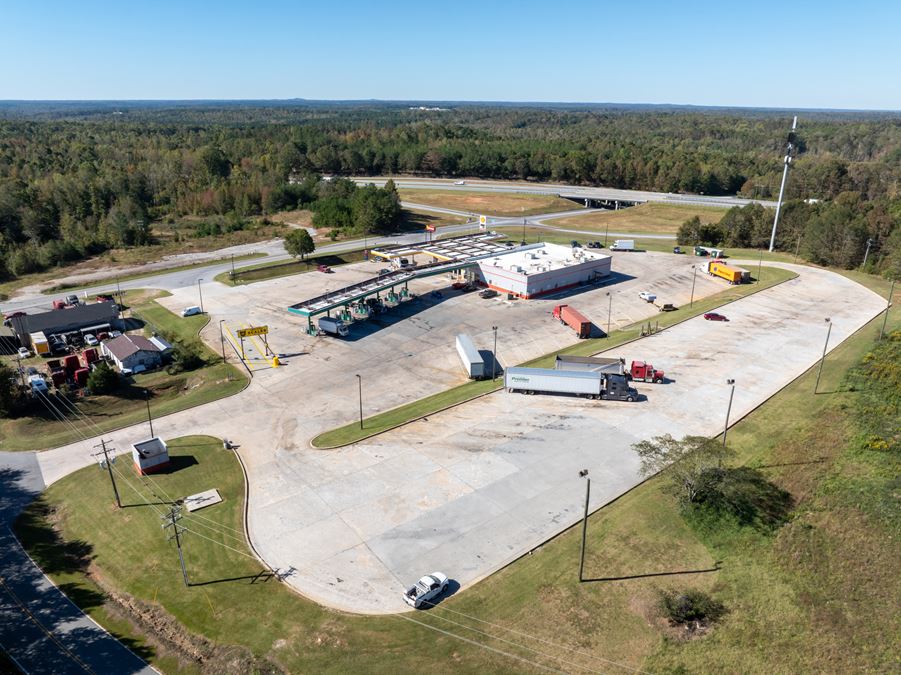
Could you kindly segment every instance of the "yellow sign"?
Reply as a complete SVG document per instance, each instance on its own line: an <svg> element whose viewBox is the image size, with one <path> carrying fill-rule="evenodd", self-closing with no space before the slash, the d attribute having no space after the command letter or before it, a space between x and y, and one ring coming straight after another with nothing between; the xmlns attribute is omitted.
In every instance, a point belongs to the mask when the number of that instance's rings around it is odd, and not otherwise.
<svg viewBox="0 0 901 675"><path fill-rule="evenodd" d="M479 224L482 225L486 225L487 223L487 216L483 215L479 215Z"/></svg>
<svg viewBox="0 0 901 675"><path fill-rule="evenodd" d="M240 329L236 332L239 338L244 338L252 336L263 335L268 334L268 326L262 326L258 327L255 327Z"/></svg>

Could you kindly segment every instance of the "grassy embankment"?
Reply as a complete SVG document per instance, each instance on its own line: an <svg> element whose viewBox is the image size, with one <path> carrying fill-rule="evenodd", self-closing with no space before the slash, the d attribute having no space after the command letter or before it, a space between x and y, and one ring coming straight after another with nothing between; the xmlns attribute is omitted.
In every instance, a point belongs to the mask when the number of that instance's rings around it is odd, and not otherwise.
<svg viewBox="0 0 901 675"><path fill-rule="evenodd" d="M698 216L702 223L718 223L728 208L700 206L691 204L674 204L655 202L649 202L618 210L603 210L570 217L551 220L547 223L553 226L602 233L607 229L611 232L657 234L676 234L679 228L685 221Z"/></svg>
<svg viewBox="0 0 901 675"><path fill-rule="evenodd" d="M144 321L144 332L149 334L154 328L163 334L174 335L187 342L197 342L206 364L194 370L171 374L164 369L135 375L114 394L73 399L74 404L92 423L89 428L84 424L76 426L84 433L92 435L137 423L146 418L145 389L151 391L151 413L157 417L232 395L246 386L247 377L244 371L225 363L199 340L198 333L209 320L207 316L180 318L153 300L169 294L163 291L128 291L124 296L128 316ZM0 420L0 449L9 451L38 450L55 447L80 440L80 436L70 423L61 422L46 408L38 404L32 407L32 414L16 418Z"/></svg>
<svg viewBox="0 0 901 675"><path fill-rule="evenodd" d="M315 437L312 442L315 447L330 449L358 441L419 418L501 388L501 379L497 381L473 381L364 419L363 429L355 422L325 432ZM795 273L778 268L770 268L765 271L761 283L730 287L716 294L695 301L693 306L684 306L673 312L661 313L652 321L662 327L667 327L795 277ZM648 322L644 321L612 332L610 338L594 338L580 341L570 347L519 365L535 367L551 367L557 354L589 356L640 337L642 325Z"/></svg>
<svg viewBox="0 0 901 675"><path fill-rule="evenodd" d="M402 200L419 204L462 211L474 214L501 217L513 217L534 215L580 209L580 205L572 201L550 195L449 190L437 190L404 188L397 190Z"/></svg>
<svg viewBox="0 0 901 675"><path fill-rule="evenodd" d="M87 468L54 484L18 523L17 530L33 556L79 605L167 673L191 673L217 668L224 653L249 670L247 650L292 672L403 671L467 672L506 671L537 672L542 668L626 672L621 666L653 672L888 672L896 665L899 561L898 507L896 497L900 334L894 336L893 353L873 352L873 342L883 317L878 317L828 355L818 395L813 395L814 368L730 429L730 445L738 452L734 464L754 467L795 503L787 519L765 529L724 520L684 518L663 477L653 478L589 517L585 583L576 582L581 528L569 530L465 592L415 616L422 626L400 617L356 617L324 610L272 581L250 584L246 577L260 571L239 538L243 493L238 463L212 439L188 438L172 443L173 455L187 457L180 470L153 479L170 496L182 496L216 485L226 501L200 513L210 520L201 526L193 515L185 518L187 566L195 587L183 588L175 552L159 530L159 516L150 505L115 511L108 482L95 468ZM727 605L727 613L711 631L693 637L666 624L655 607L660 590L706 590ZM143 494L122 487L126 503L152 501L149 487L130 474L129 482ZM195 659L164 638L183 634L182 645L195 648ZM885 294L889 285L869 276L868 285ZM901 329L897 310L889 318L888 331ZM488 646L524 660L487 651ZM196 536L201 533L231 550Z"/></svg>

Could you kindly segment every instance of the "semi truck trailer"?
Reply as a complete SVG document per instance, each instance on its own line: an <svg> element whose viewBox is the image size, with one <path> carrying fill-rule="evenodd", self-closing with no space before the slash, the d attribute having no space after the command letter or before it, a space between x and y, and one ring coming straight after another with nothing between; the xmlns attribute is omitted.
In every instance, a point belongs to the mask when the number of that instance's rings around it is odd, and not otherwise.
<svg viewBox="0 0 901 675"><path fill-rule="evenodd" d="M554 307L553 312L553 317L574 329L580 339L589 338L591 334L591 321L569 305L562 304Z"/></svg>
<svg viewBox="0 0 901 675"><path fill-rule="evenodd" d="M633 401L638 399L637 391L629 386L623 375L608 374L586 371L576 371L516 367L505 370L505 387L509 393L515 392L527 394L544 393L570 394L589 398Z"/></svg>
<svg viewBox="0 0 901 675"><path fill-rule="evenodd" d="M456 349L469 378L474 379L483 379L486 375L485 362L478 351L474 346L469 336L464 334L456 335Z"/></svg>
<svg viewBox="0 0 901 675"><path fill-rule="evenodd" d="M635 251L635 240L615 240L613 244L610 246L610 250L619 251Z"/></svg>
<svg viewBox="0 0 901 675"><path fill-rule="evenodd" d="M560 370L590 372L594 372L617 375L625 375L625 364L623 359L596 357L586 357L563 355L557 355L555 362L555 369Z"/></svg>
<svg viewBox="0 0 901 675"><path fill-rule="evenodd" d="M721 261L714 260L707 263L707 273L727 280L731 284L740 284L750 280L750 271L736 266L731 266Z"/></svg>
<svg viewBox="0 0 901 675"><path fill-rule="evenodd" d="M327 334L344 337L349 334L348 328L344 321L329 317L320 317L318 321L318 328Z"/></svg>

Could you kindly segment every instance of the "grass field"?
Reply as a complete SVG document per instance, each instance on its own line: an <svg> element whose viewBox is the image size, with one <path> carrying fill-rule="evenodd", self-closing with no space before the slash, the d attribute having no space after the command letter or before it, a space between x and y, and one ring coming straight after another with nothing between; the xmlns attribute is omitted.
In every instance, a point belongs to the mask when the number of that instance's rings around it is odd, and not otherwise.
<svg viewBox="0 0 901 675"><path fill-rule="evenodd" d="M548 223L560 227L603 232L607 227L612 232L659 234L675 234L685 221L698 216L702 223L717 223L728 209L724 208L649 202L635 206L613 211L597 211L592 213L553 220Z"/></svg>
<svg viewBox="0 0 901 675"><path fill-rule="evenodd" d="M405 225L404 229L415 230L417 229L422 230L428 225L437 226L460 224L467 222L467 218L460 216L405 207L403 210Z"/></svg>
<svg viewBox="0 0 901 675"><path fill-rule="evenodd" d="M578 209L579 205L574 202L551 195L546 195L447 190L411 189L398 189L401 200L427 205L469 212L474 214L494 216L527 216Z"/></svg>
<svg viewBox="0 0 901 675"><path fill-rule="evenodd" d="M500 377L497 381L472 381L456 387L364 419L362 430L357 421L319 434L312 441L313 446L324 449L331 449L359 441L419 418L501 388L503 382ZM673 312L661 313L653 322L663 328L674 325L680 322L795 277L795 273L778 268L766 269L760 284L749 284L731 287L716 294L698 300L691 306L684 306ZM581 340L570 347L519 365L534 367L552 367L557 354L589 356L640 337L643 323L612 331L610 338L596 338Z"/></svg>
<svg viewBox="0 0 901 675"><path fill-rule="evenodd" d="M793 497L795 507L786 525L771 531L685 518L658 476L590 516L586 552L586 584L577 581L580 528L574 527L461 594L409 617L356 617L323 610L272 581L251 585L245 577L258 571L242 543L229 537L240 530L241 474L234 458L211 439L191 438L172 443L176 455L194 457L180 462L184 469L153 479L171 497L217 485L226 501L202 513L212 530L185 518L187 567L195 582L234 579L183 588L174 549L165 542L153 507L112 508L109 484L95 468L87 468L53 485L19 522L16 530L40 564L96 619L133 643L167 674L216 669L217 650L248 659L247 650L292 672L413 672L537 672L543 668L621 672L888 672L894 670L899 644L897 626L899 547L896 488L898 456L861 448L859 421L873 378L847 379L854 363L886 363L870 356L880 316L827 356L820 395L813 396L813 369L730 429L730 444L737 452L736 463L754 466ZM727 605L727 614L708 634L692 638L665 624L655 605L660 590L706 590ZM178 631L173 621L182 623L193 646L201 633L214 643L206 660L189 659L159 637ZM124 619L126 601L137 607L137 615L157 612L149 630ZM874 412L890 423L898 407ZM884 292L888 284L868 276L868 285ZM901 329L901 318L895 310L888 329ZM151 493L132 476L131 480L147 499ZM140 498L125 487L126 502Z"/></svg>
<svg viewBox="0 0 901 675"><path fill-rule="evenodd" d="M91 421L73 425L71 421L62 421L49 409L35 404L30 415L9 419L0 419L0 449L8 451L40 450L55 447L80 440L80 433L92 435L137 423L146 419L145 389L151 391L151 413L156 417L219 399L236 393L246 386L247 378L245 372L222 362L220 358L201 343L207 364L200 368L171 375L164 369L134 375L131 382L123 386L113 395L95 395L74 400L74 406ZM129 316L145 321L145 332L155 329L187 341L198 341L198 331L209 321L208 316L178 317L154 301L155 297L162 297L166 292L129 291L123 295ZM65 404L57 402L57 408L62 410Z"/></svg>

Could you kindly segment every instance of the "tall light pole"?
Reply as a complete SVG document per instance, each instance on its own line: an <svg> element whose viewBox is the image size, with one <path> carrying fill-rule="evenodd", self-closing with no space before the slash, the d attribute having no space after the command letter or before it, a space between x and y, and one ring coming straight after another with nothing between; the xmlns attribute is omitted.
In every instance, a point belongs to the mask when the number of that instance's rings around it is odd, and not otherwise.
<svg viewBox="0 0 901 675"><path fill-rule="evenodd" d="M697 266L692 264L693 275L692 282L690 305L691 308L693 305L693 299L695 288L696 278Z"/></svg>
<svg viewBox="0 0 901 675"><path fill-rule="evenodd" d="M797 116L794 116L792 127L787 140L784 161L784 168L776 210L774 220L769 247L770 252L774 251L775 238L783 201L784 192L794 149L795 133L797 122Z"/></svg>
<svg viewBox="0 0 901 675"><path fill-rule="evenodd" d="M497 332L498 326L492 326L494 337L494 345L492 355L492 380L495 380L497 376Z"/></svg>
<svg viewBox="0 0 901 675"><path fill-rule="evenodd" d="M358 380L359 396L359 424L361 431L363 428L363 419L362 396L362 379L360 374L355 374Z"/></svg>
<svg viewBox="0 0 901 675"><path fill-rule="evenodd" d="M762 266L762 261L763 251L761 248L758 266L758 273L755 282L755 284L759 283L760 281Z"/></svg>
<svg viewBox="0 0 901 675"><path fill-rule="evenodd" d="M872 238L868 238L866 244L865 256L861 265L861 268L865 267L870 249L873 242Z"/></svg>
<svg viewBox="0 0 901 675"><path fill-rule="evenodd" d="M225 321L225 319L220 319L219 323L220 341L222 357L223 361L226 366L227 381L231 380L230 374L230 370L228 366L224 345L224 341L223 324Z"/></svg>
<svg viewBox="0 0 901 675"><path fill-rule="evenodd" d="M832 323L830 318L826 318L825 321L828 325L827 333L822 355L819 366L816 380L814 393L817 394L824 361L828 347L829 339L831 332Z"/></svg>
<svg viewBox="0 0 901 675"><path fill-rule="evenodd" d="M609 337L611 328L612 304L612 296L609 291L605 293L608 297L608 310L607 333L607 337Z"/></svg>
<svg viewBox="0 0 901 675"><path fill-rule="evenodd" d="M153 438L154 436L150 404L150 400L151 394L150 390L145 388L145 399L147 411L149 428L150 428L150 437Z"/></svg>
<svg viewBox="0 0 901 675"><path fill-rule="evenodd" d="M883 322L880 330L879 337L879 341L883 338L890 307L892 306L892 301L894 289L896 281L897 280L893 279L891 284L890 289L888 296L887 301Z"/></svg>
<svg viewBox="0 0 901 675"><path fill-rule="evenodd" d="M579 471L579 476L586 478L586 492L583 517L581 546L580 553L579 580L581 583L584 579L583 571L584 569L584 563L587 528L587 520L589 508L590 490L590 481L587 468Z"/></svg>
<svg viewBox="0 0 901 675"><path fill-rule="evenodd" d="M728 428L735 388L735 379L727 379L726 384L731 386L730 393L729 401L728 405L724 428L723 439L723 446L725 447L726 443L727 435Z"/></svg>
<svg viewBox="0 0 901 675"><path fill-rule="evenodd" d="M202 314L204 313L203 304L201 285L201 283L203 280L202 278L198 278L197 282L199 297L199 301L201 313Z"/></svg>

